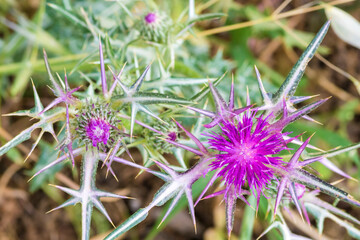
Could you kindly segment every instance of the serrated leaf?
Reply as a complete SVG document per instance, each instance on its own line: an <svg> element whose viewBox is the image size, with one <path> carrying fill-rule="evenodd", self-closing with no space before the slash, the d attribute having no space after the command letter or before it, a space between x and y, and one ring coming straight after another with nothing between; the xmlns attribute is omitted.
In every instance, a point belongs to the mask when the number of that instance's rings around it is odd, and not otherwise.
<svg viewBox="0 0 360 240"><path fill-rule="evenodd" d="M149 211L155 206L159 206L163 205L166 201L170 200L173 196L181 190L181 184L175 181L170 183L165 183L163 187L156 193L151 203L145 208L140 209L131 216L113 231L104 239L107 240L112 240L117 238L121 235L135 226L139 223L143 221L147 216Z"/></svg>
<svg viewBox="0 0 360 240"><path fill-rule="evenodd" d="M135 102L141 104L147 105L148 104L157 104L161 103L166 104L193 104L194 102L178 97L174 95L167 94L153 93L142 92L138 92L130 96L122 95L118 95L113 97L114 100L120 100L126 103L131 103Z"/></svg>
<svg viewBox="0 0 360 240"><path fill-rule="evenodd" d="M312 58L323 39L329 27L330 22L325 23L315 37L303 53L297 62L288 75L286 79L279 89L275 94L274 99L276 99L281 102L283 98L287 99L293 96L302 77L304 73L306 67L308 63Z"/></svg>
<svg viewBox="0 0 360 240"><path fill-rule="evenodd" d="M171 212L167 217L162 223L163 224L159 225L170 206L170 203L162 209L162 213L160 215L157 219L152 229L148 234L145 240L151 240L155 238L159 233L162 229L164 229L169 222L182 210L186 207L187 203L185 196L182 196L179 201ZM213 173L206 175L206 178L201 178L195 183L194 184L192 190L195 198L196 197L200 195L206 185L213 175Z"/></svg>
<svg viewBox="0 0 360 240"><path fill-rule="evenodd" d="M195 101L193 102L198 102L202 100L210 91L210 87L209 86L205 86L207 87L203 88L200 92L193 96L190 100ZM223 75L213 82L213 86L216 87L221 81L222 80L223 80L226 74L225 72Z"/></svg>
<svg viewBox="0 0 360 240"><path fill-rule="evenodd" d="M143 208L142 208L137 211L124 222L107 236L103 239L106 240L112 240L117 238L134 227L135 226L144 220L145 220L148 214L149 209Z"/></svg>
<svg viewBox="0 0 360 240"><path fill-rule="evenodd" d="M208 81L212 81L216 79L202 78L190 78L172 77L168 78L168 79L161 81L162 86L180 86L193 85L204 84L208 82ZM159 82L157 78L156 80L150 82L146 82L146 85L149 86L158 86Z"/></svg>
<svg viewBox="0 0 360 240"><path fill-rule="evenodd" d="M318 157L322 156L327 157L332 157L337 155L343 153L354 150L360 148L360 143L356 143L345 147L333 149L333 150L326 151L317 153L309 153L308 155L312 157Z"/></svg>
<svg viewBox="0 0 360 240"><path fill-rule="evenodd" d="M271 230L275 228L277 228L281 233L284 240L291 240L291 233L289 228L284 224L279 221L275 221L257 238L257 240L259 239L266 234Z"/></svg>
<svg viewBox="0 0 360 240"><path fill-rule="evenodd" d="M0 148L0 156L1 156L7 152L12 148L25 141L31 138L31 133L36 129L45 127L46 123L42 122L39 122L32 125L32 126L24 130L15 137Z"/></svg>
<svg viewBox="0 0 360 240"><path fill-rule="evenodd" d="M356 19L346 12L336 7L331 6L327 6L325 10L325 12L329 20L331 20L331 25L334 31L340 39L353 46L360 49L360 23Z"/></svg>
<svg viewBox="0 0 360 240"><path fill-rule="evenodd" d="M328 218L332 220L338 224L346 229L349 235L357 239L360 239L360 230L354 227L353 225L346 221L340 219L325 209L323 209L313 204L309 203L305 203L305 206L308 212L309 212L316 218L319 232L322 233L323 231L325 218Z"/></svg>
<svg viewBox="0 0 360 240"><path fill-rule="evenodd" d="M188 24L190 24L200 21L211 19L218 18L220 18L227 15L223 13L208 13L206 14L197 15L196 17L189 20Z"/></svg>
<svg viewBox="0 0 360 240"><path fill-rule="evenodd" d="M40 118L42 119L21 132L11 140L1 147L0 148L0 156L1 156L7 152L12 148L25 141L31 138L31 134L35 129L40 128L44 131L51 132L49 133L54 134L53 129L53 123L58 121L62 119L62 115L61 117L62 111L61 109L53 109L53 110L49 112L47 116ZM29 110L30 113L32 113L32 110Z"/></svg>
<svg viewBox="0 0 360 240"><path fill-rule="evenodd" d="M302 198L304 203L310 203L315 205L323 209L325 209L332 213L354 223L358 225L360 225L360 220L357 219L351 215L340 209L336 206L322 200L318 198L311 194L311 191L309 195L306 195Z"/></svg>
<svg viewBox="0 0 360 240"><path fill-rule="evenodd" d="M341 200L342 200L355 206L360 207L360 202L354 199L351 195L344 191L324 181L312 174L302 169L295 169L294 172L293 170L289 176L290 180L304 185L312 189L318 189L322 192Z"/></svg>

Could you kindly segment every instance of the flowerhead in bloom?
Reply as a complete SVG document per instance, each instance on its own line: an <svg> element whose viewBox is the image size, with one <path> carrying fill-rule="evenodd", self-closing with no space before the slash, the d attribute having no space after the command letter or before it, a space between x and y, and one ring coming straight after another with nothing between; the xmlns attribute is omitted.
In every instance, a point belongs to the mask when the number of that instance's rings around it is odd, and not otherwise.
<svg viewBox="0 0 360 240"><path fill-rule="evenodd" d="M156 13L152 12L148 13L147 15L145 15L144 19L146 23L151 24L156 22L157 18L157 17Z"/></svg>
<svg viewBox="0 0 360 240"><path fill-rule="evenodd" d="M147 142L153 149L157 150L160 154L167 153L171 153L173 148L172 144L162 140L161 138L164 137L171 141L176 141L176 140L178 136L178 131L176 123L174 121L170 121L170 119L166 119L164 120L167 124L160 123L156 123L151 126L155 131L149 130L145 130L144 132L144 136Z"/></svg>
<svg viewBox="0 0 360 240"><path fill-rule="evenodd" d="M236 193L241 193L243 187L247 183L249 188L256 193L258 200L263 191L275 176L273 169L281 167L282 163L281 157L274 155L287 148L283 136L288 134L271 130L268 118L261 115L256 117L256 111L251 112L249 111L233 121L224 121L219 125L221 130L219 133L212 132L208 134L210 147L215 150L219 151L211 165L211 170L220 170L217 176L221 176L225 182L226 190L234 187Z"/></svg>
<svg viewBox="0 0 360 240"><path fill-rule="evenodd" d="M95 119L93 118L88 121L88 123L85 127L87 137L91 140L93 147L96 147L98 143L102 143L101 142L106 146L110 136L110 127L109 123L102 119Z"/></svg>
<svg viewBox="0 0 360 240"><path fill-rule="evenodd" d="M171 18L166 14L163 12L150 12L145 15L144 15L142 20L139 23L139 30L140 34L144 40L152 42L161 43L166 43L168 40L168 34L171 27L173 23Z"/></svg>
<svg viewBox="0 0 360 240"><path fill-rule="evenodd" d="M82 142L86 143L86 146L90 145L93 147L102 148L100 149L110 148L114 145L117 140L117 136L119 133L116 127L119 121L116 117L115 113L108 104L95 103L91 104L87 103L80 111L77 115L76 122L76 133Z"/></svg>

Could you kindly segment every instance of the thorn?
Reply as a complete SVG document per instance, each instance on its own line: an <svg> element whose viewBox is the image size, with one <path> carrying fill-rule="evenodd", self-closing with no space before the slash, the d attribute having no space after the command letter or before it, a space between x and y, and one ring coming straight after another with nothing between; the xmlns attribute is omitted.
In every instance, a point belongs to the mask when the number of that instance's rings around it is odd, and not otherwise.
<svg viewBox="0 0 360 240"><path fill-rule="evenodd" d="M276 215L277 214L273 214L272 221L273 223L275 221ZM256 213L256 217L257 219L257 215Z"/></svg>
<svg viewBox="0 0 360 240"><path fill-rule="evenodd" d="M56 210L55 208L54 208L50 210L45 213L46 214L48 214Z"/></svg>
<svg viewBox="0 0 360 240"><path fill-rule="evenodd" d="M110 219L110 222L113 227L113 228L117 228L116 227L112 221Z"/></svg>
<svg viewBox="0 0 360 240"><path fill-rule="evenodd" d="M164 141L167 141L167 139L160 136L155 136L155 137Z"/></svg>
<svg viewBox="0 0 360 240"><path fill-rule="evenodd" d="M143 173L143 170L138 171L140 172L135 176L135 180L136 179Z"/></svg>
<svg viewBox="0 0 360 240"><path fill-rule="evenodd" d="M33 175L27 182L28 183L37 175Z"/></svg>
<svg viewBox="0 0 360 240"><path fill-rule="evenodd" d="M110 156L111 152L113 149L113 147L109 152L104 160L103 161L103 165L102 163L101 169L104 167Z"/></svg>
<svg viewBox="0 0 360 240"><path fill-rule="evenodd" d="M107 179L108 175L110 171L110 165L109 168L107 170L105 178ZM116 175L114 174L116 173L112 173L113 178L114 177L117 182L119 182L119 181Z"/></svg>
<svg viewBox="0 0 360 240"><path fill-rule="evenodd" d="M340 183L344 181L345 179L346 178L341 178L343 179L340 179L331 183L331 185L335 185Z"/></svg>
<svg viewBox="0 0 360 240"><path fill-rule="evenodd" d="M246 94L247 92L246 101L246 105L250 105L252 103L250 102L249 89L247 85L246 87Z"/></svg>
<svg viewBox="0 0 360 240"><path fill-rule="evenodd" d="M121 197L124 199L136 200L137 199L133 197L123 196Z"/></svg>
<svg viewBox="0 0 360 240"><path fill-rule="evenodd" d="M116 175L114 173L113 176L118 183L119 181Z"/></svg>
<svg viewBox="0 0 360 240"><path fill-rule="evenodd" d="M304 223L305 223L305 220L302 213L300 211L299 213L301 218Z"/></svg>
<svg viewBox="0 0 360 240"><path fill-rule="evenodd" d="M317 133L315 132L308 138L310 139ZM309 141L310 141L310 140L309 139Z"/></svg>
<svg viewBox="0 0 360 240"><path fill-rule="evenodd" d="M161 221L157 227L158 230L162 224L163 223L165 219L161 220Z"/></svg>

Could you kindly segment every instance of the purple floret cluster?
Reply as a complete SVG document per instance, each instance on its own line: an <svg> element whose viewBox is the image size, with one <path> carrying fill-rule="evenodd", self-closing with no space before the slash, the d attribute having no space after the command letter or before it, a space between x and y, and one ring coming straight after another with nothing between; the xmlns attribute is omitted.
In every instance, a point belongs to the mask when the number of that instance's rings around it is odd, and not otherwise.
<svg viewBox="0 0 360 240"><path fill-rule="evenodd" d="M147 14L144 18L144 19L146 22L146 23L150 24L154 23L157 19L156 13L151 12Z"/></svg>
<svg viewBox="0 0 360 240"><path fill-rule="evenodd" d="M106 145L109 139L110 135L110 125L105 120L101 119L90 119L86 127L85 128L87 137L91 140L93 148L94 147L96 147L98 143L102 143L101 142L105 145Z"/></svg>
<svg viewBox="0 0 360 240"><path fill-rule="evenodd" d="M261 116L255 118L256 111L249 111L240 118L238 122L232 121L224 121L220 126L221 130L219 134L214 132L208 134L210 147L220 152L216 155L216 159L211 164L211 170L216 170L221 169L217 176L221 176L225 184L227 192L233 185L236 192L240 193L247 181L249 187L252 191L256 192L257 198L260 198L262 192L270 182L271 180L276 179L273 169L281 167L283 162L281 157L274 155L287 148L284 139L287 134L272 130L267 117Z"/></svg>

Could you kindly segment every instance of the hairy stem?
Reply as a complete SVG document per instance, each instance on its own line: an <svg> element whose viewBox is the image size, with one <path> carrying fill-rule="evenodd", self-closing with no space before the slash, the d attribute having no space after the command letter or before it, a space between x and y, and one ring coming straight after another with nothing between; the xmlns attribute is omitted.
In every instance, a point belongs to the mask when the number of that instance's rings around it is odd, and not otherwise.
<svg viewBox="0 0 360 240"><path fill-rule="evenodd" d="M82 212L82 240L88 240L90 237L90 229L91 217L93 206L91 199L93 190L95 187L95 177L98 163L99 159L97 155L93 150L90 150L85 153L83 160L82 171L81 186L80 190L81 194Z"/></svg>

